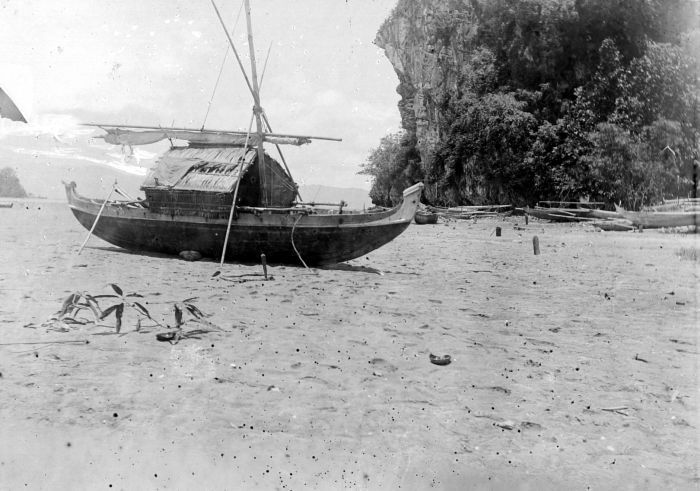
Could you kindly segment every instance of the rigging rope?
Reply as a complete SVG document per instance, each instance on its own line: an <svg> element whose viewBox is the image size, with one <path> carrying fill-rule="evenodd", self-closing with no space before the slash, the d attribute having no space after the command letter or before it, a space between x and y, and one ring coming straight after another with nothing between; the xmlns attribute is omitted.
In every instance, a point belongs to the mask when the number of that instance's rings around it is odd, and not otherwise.
<svg viewBox="0 0 700 491"><path fill-rule="evenodd" d="M208 103L207 110L204 117L203 123L200 130L203 131L210 111L214 96L215 96L226 61L230 47L231 46L227 45L226 49L221 65L214 87L212 93L212 95ZM234 31L238 23L243 7L243 3L241 3L232 31Z"/></svg>
<svg viewBox="0 0 700 491"><path fill-rule="evenodd" d="M301 256L295 245L294 240L294 231L296 226L301 219L304 215L302 214L301 213L295 222L292 228L291 235L291 243L294 250L300 260L304 266L307 270L310 269Z"/></svg>

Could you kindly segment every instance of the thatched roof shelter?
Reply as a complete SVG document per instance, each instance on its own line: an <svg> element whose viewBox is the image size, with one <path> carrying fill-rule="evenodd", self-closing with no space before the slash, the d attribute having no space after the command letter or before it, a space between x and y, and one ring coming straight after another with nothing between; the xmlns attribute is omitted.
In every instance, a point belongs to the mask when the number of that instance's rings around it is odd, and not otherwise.
<svg viewBox="0 0 700 491"><path fill-rule="evenodd" d="M264 163L261 170L258 160L256 149L237 146L191 146L173 147L160 157L155 166L148 174L142 186L152 207L157 208L165 207L177 214L191 214L182 209L190 209L193 202L199 203L198 209L206 208L208 203L215 204L217 209L229 207L239 179L237 205L250 206L262 206L260 180L262 172L268 206L277 207L290 207L296 195L296 185L278 162L266 154Z"/></svg>

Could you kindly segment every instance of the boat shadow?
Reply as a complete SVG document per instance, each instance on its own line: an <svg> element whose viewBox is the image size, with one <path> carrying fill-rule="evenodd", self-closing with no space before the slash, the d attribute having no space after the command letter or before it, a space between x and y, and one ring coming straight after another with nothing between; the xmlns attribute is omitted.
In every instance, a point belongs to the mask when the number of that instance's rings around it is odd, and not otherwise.
<svg viewBox="0 0 700 491"><path fill-rule="evenodd" d="M107 252L146 257L172 260L183 261L182 258L176 255L160 253L149 251L135 251L121 248L114 246L93 246L87 248ZM366 266L357 266L344 263L335 264L313 267L312 269L335 271L356 272L382 275L385 273L377 269ZM303 265L276 263L268 263L272 267L279 267L300 269L304 269ZM248 261L237 261L232 264L238 264L246 266L260 266L260 262ZM195 262L214 263L219 263L219 259L203 257Z"/></svg>
<svg viewBox="0 0 700 491"><path fill-rule="evenodd" d="M154 258L178 260L183 261L181 257L169 254L153 252L149 251L137 251L125 249L119 247L101 246L90 246L85 248L87 249L98 250L107 252L138 256L144 256ZM210 258L202 258L202 261L210 261ZM213 262L213 258L211 261Z"/></svg>
<svg viewBox="0 0 700 491"><path fill-rule="evenodd" d="M115 253L153 258L164 259L183 262L188 262L211 263L217 264L221 261L217 258L207 257L202 257L194 261L187 261L178 255L149 251L131 250L113 246L94 246L92 247L88 247L88 249L98 250ZM227 260L226 264L238 264L246 266L260 266L260 262L250 261L242 261L228 262ZM277 266L276 264L270 263L270 266ZM286 266L296 267L293 265L283 265Z"/></svg>
<svg viewBox="0 0 700 491"><path fill-rule="evenodd" d="M320 266L316 269L325 270L355 272L370 273L374 274L383 275L384 273L378 269L366 266L358 266L352 265L345 263L340 263L336 264Z"/></svg>

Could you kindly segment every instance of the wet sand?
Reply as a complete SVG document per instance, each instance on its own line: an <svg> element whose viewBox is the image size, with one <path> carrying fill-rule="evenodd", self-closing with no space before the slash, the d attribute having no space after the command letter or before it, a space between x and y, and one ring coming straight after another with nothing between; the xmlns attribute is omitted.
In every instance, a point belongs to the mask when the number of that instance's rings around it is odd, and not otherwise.
<svg viewBox="0 0 700 491"><path fill-rule="evenodd" d="M427 489L687 489L699 486L698 262L679 257L680 248L700 247L697 236L646 231L642 233L596 232L582 225L554 224L511 218L410 227L401 237L370 255L333 268L316 269L270 266L274 281L261 281L261 266L228 264L217 277L218 262L130 254L93 238L80 256L75 255L85 233L64 204L29 202L0 212L2 223L0 259L0 439L0 487L7 489ZM143 302L159 322L173 324L171 304L189 297L221 330L171 344L154 338L162 329L136 325L137 314L126 311L122 333L115 334L112 317L102 325L77 326L69 332L56 332L41 326L71 292L110 293L109 282L143 295ZM428 355L452 355L449 366L431 365ZM542 254L533 256L532 235L538 235ZM73 340L76 344L8 344Z"/></svg>

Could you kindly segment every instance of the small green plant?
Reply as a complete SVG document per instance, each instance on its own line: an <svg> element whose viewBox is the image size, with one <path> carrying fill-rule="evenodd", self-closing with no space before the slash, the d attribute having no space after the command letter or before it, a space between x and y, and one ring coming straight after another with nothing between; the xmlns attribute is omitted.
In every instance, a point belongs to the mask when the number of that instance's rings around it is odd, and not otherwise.
<svg viewBox="0 0 700 491"><path fill-rule="evenodd" d="M143 298L143 295L135 293L124 294L123 290L118 285L111 283L110 285L116 294L109 294L94 296L93 299L102 298L114 298L119 301L106 309L100 315L99 320L103 320L113 313L116 319L115 324L115 328L117 333L121 332L122 318L126 307L135 311L140 315L145 317L157 323L151 316L149 312L141 303L131 300L134 298ZM137 324L137 330L140 330L140 318Z"/></svg>
<svg viewBox="0 0 700 491"><path fill-rule="evenodd" d="M142 320L146 319L152 322L157 327L176 330L177 334L176 340L201 334L208 331L202 329L185 332L181 329L186 322L195 322L218 328L206 319L209 315L202 312L194 303L195 297L189 298L173 304L172 308L174 319L174 326L158 322L144 305L137 300L145 297L138 293L131 293L125 294L123 289L116 284L109 284L114 293L97 295L93 295L86 292L74 292L65 299L59 311L52 315L44 325L50 329L64 332L68 331L75 325L97 324L113 315L115 319L115 329L117 333L121 332L125 311L130 310L136 313L137 317L135 330L140 332ZM115 303L103 309L98 302L102 299L116 299Z"/></svg>
<svg viewBox="0 0 700 491"><path fill-rule="evenodd" d="M694 248L681 248L679 252L679 258L694 261L700 261L700 251L698 248Z"/></svg>
<svg viewBox="0 0 700 491"><path fill-rule="evenodd" d="M63 331L69 330L69 326L75 324L86 324L90 322L97 322L102 314L101 310L97 301L93 296L83 292L75 292L68 296L64 301L61 308L49 318L47 324L56 330ZM92 320L85 318L83 315L86 311L92 313Z"/></svg>

